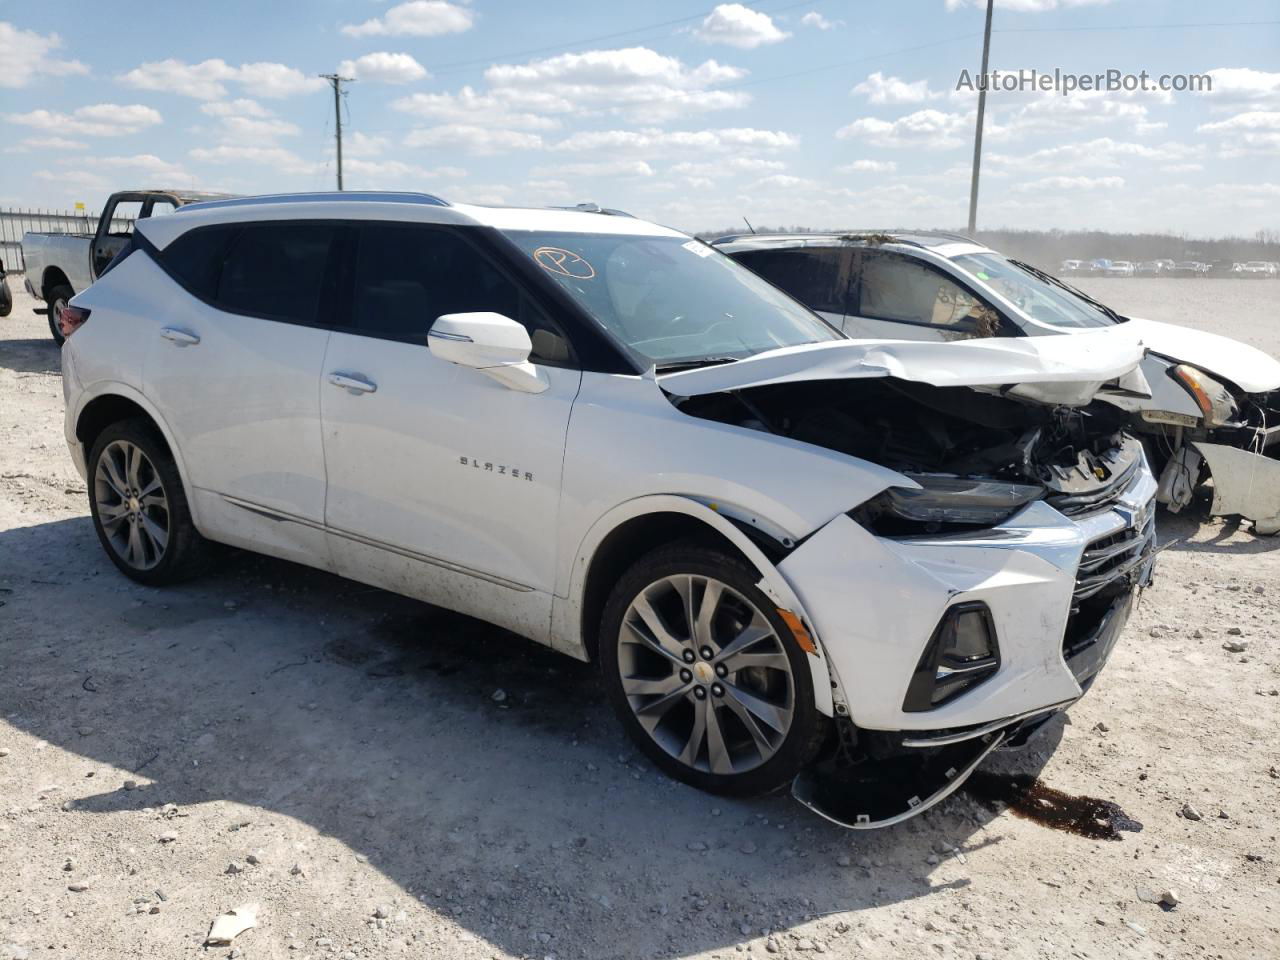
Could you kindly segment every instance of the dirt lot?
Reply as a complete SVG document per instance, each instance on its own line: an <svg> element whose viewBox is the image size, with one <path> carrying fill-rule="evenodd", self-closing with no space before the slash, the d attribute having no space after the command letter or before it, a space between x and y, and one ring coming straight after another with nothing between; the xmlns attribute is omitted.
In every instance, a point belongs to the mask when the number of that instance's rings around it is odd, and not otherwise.
<svg viewBox="0 0 1280 960"><path fill-rule="evenodd" d="M1022 750L999 755L996 770L1037 774L1052 788L1112 800L1145 828L1113 842L1083 839L986 806L965 792L905 826L868 834L835 829L783 797L743 803L713 799L665 779L627 745L587 668L480 624L284 563L233 554L205 580L164 592L135 586L115 572L93 537L84 488L63 447L59 352L20 290L13 316L0 321L0 903L0 958L228 957L664 958L826 954L842 957L1276 958L1280 952L1280 539L1259 540L1235 524L1164 517L1159 575L1092 693ZM1280 282L1122 280L1091 284L1117 307L1223 331L1280 353ZM216 914L256 902L258 926L218 950L201 946ZM1177 906L1167 911L1139 895L1176 892ZM1224 651L1229 628L1240 629L1247 652Z"/></svg>

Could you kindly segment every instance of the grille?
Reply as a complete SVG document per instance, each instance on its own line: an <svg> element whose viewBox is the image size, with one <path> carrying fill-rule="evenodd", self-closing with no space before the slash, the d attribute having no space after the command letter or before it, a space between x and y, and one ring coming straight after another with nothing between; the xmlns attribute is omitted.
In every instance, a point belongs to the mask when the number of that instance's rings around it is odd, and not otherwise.
<svg viewBox="0 0 1280 960"><path fill-rule="evenodd" d="M1128 576L1144 564L1154 540L1154 510L1137 526L1131 526L1094 541L1086 546L1079 565L1073 597L1075 606L1117 584L1128 586Z"/></svg>

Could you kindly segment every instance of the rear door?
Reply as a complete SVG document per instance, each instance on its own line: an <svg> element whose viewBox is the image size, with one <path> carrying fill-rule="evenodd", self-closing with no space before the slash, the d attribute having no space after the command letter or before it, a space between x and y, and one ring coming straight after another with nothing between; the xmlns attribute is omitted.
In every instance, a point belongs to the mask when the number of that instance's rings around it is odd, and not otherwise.
<svg viewBox="0 0 1280 960"><path fill-rule="evenodd" d="M325 520L330 530L332 553L340 573L481 617L540 640L547 634L554 577L562 462L570 412L582 377L571 358L567 340L534 299L469 230L419 224L368 223L360 227L354 274L354 298L344 327L335 329L329 342L320 394L328 484ZM525 324L535 345L532 360L543 368L551 387L538 395L511 390L478 371L440 360L426 346L427 332L438 315L475 311L495 311Z"/></svg>
<svg viewBox="0 0 1280 960"><path fill-rule="evenodd" d="M329 332L321 320L331 299L329 262L346 230L336 225L308 220L205 227L182 235L159 254L165 267L191 294L164 297L154 310L160 317L144 369L145 392L165 417L184 459L202 523L215 538L321 566L329 565L323 532L325 480L318 391Z"/></svg>
<svg viewBox="0 0 1280 960"><path fill-rule="evenodd" d="M996 335L1000 328L1000 318L997 311L950 276L928 262L892 251L854 249L844 331L851 337L946 341Z"/></svg>

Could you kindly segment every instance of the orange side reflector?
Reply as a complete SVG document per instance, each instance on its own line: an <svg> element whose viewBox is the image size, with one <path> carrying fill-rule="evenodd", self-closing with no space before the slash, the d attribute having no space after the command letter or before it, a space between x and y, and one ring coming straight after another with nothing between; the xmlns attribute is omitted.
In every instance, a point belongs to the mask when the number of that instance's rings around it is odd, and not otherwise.
<svg viewBox="0 0 1280 960"><path fill-rule="evenodd" d="M777 612L791 631L796 641L803 651L813 655L818 655L816 644L798 616L789 610L778 608Z"/></svg>

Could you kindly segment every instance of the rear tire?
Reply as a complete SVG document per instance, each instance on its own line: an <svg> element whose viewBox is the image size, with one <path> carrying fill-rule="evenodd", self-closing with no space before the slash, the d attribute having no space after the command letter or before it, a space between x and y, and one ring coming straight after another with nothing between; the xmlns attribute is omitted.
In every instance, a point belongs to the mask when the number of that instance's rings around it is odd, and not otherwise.
<svg viewBox="0 0 1280 960"><path fill-rule="evenodd" d="M211 546L194 527L178 469L164 441L152 424L142 418L116 422L105 428L93 443L87 465L89 502L95 529L106 554L123 574L138 582L155 587L181 582L201 572L207 562Z"/></svg>
<svg viewBox="0 0 1280 960"><path fill-rule="evenodd" d="M6 317L11 313L12 307L12 295L6 278L0 275L0 318Z"/></svg>
<svg viewBox="0 0 1280 960"><path fill-rule="evenodd" d="M73 289L67 285L60 285L51 289L48 293L46 302L48 306L48 321L51 334L56 343L60 346L64 343L65 339L59 327L58 316L61 310L75 294Z"/></svg>
<svg viewBox="0 0 1280 960"><path fill-rule="evenodd" d="M662 547L644 556L620 579L605 606L599 636L599 662L607 692L624 727L642 752L671 777L712 793L736 796L762 795L784 787L814 759L828 732L829 722L816 708L809 659L767 596L756 587L760 573L738 557L689 541Z"/></svg>

